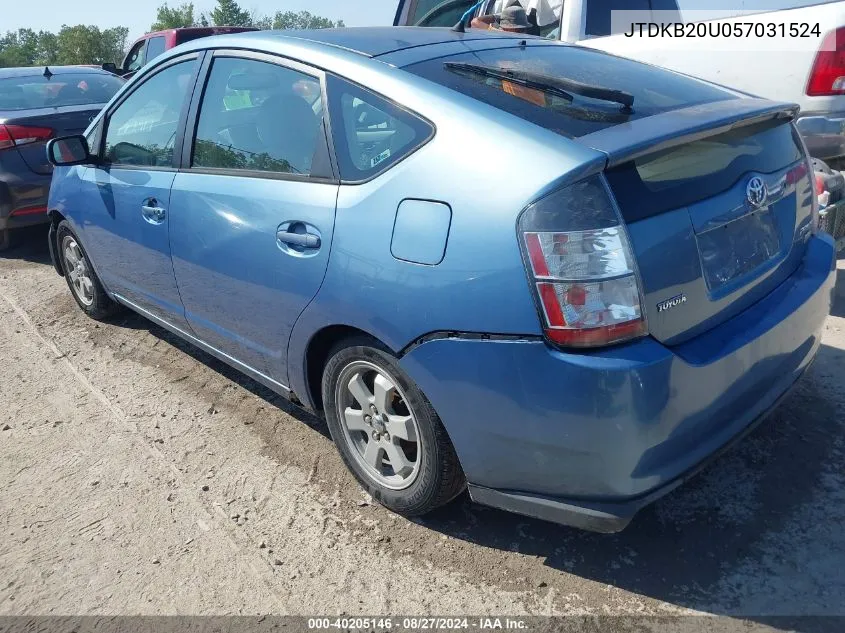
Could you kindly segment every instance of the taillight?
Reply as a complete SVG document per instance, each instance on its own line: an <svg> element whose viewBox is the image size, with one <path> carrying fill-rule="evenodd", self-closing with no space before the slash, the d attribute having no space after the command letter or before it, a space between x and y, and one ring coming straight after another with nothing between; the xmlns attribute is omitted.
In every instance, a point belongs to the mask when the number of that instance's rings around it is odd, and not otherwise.
<svg viewBox="0 0 845 633"><path fill-rule="evenodd" d="M519 230L522 249L540 311L546 337L555 344L574 347L594 347L618 343L647 334L647 327L642 308L641 293L635 262L627 234L601 177L594 176L588 179L554 193L528 207L519 218Z"/></svg>
<svg viewBox="0 0 845 633"><path fill-rule="evenodd" d="M845 94L845 27L828 33L815 59L807 89L807 96L829 96Z"/></svg>
<svg viewBox="0 0 845 633"><path fill-rule="evenodd" d="M4 125L0 124L0 150L22 145L49 140L53 136L54 132L51 128L14 125Z"/></svg>

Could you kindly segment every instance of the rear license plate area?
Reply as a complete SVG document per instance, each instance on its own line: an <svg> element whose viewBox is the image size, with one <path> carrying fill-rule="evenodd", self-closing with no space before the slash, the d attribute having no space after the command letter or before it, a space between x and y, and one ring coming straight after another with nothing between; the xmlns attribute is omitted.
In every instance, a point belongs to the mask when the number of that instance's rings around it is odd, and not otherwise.
<svg viewBox="0 0 845 633"><path fill-rule="evenodd" d="M696 238L704 277L710 294L716 294L743 278L752 277L754 272L764 267L778 257L781 251L781 240L772 206L750 212L743 216L696 234Z"/></svg>

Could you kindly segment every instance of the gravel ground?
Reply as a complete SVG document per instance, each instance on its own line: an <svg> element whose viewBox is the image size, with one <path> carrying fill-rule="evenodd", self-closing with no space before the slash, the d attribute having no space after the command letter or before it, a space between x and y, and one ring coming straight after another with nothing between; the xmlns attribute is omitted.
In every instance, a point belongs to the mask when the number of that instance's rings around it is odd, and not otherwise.
<svg viewBox="0 0 845 633"><path fill-rule="evenodd" d="M0 615L119 614L588 614L592 615L704 613L743 616L816 614L845 615L845 279L845 259L839 262L839 290L817 362L795 392L760 429L694 480L640 514L625 532L611 536L586 533L472 505L465 497L423 521L408 521L370 503L344 469L321 421L298 410L260 386L139 317L128 315L106 325L85 319L50 263L40 232L0 260Z"/></svg>

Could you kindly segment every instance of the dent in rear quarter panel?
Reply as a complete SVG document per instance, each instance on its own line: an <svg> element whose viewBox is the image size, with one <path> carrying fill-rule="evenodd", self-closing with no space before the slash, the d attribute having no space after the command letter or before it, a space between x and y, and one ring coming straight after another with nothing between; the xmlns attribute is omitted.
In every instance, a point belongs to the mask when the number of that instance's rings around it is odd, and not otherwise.
<svg viewBox="0 0 845 633"><path fill-rule="evenodd" d="M340 186L335 233L327 274L320 292L295 325L289 351L289 384L300 397L308 398L304 370L307 345L316 332L330 325L347 325L363 330L398 352L423 335L441 330L530 336L542 333L522 262L516 234L516 218L527 205L568 175L575 180L604 160L604 156L532 124L415 77L414 82L429 86L433 94L407 95L411 101L401 102L435 123L437 133L429 143L384 174L365 184ZM406 198L447 203L453 211L444 259L438 265L424 265L398 260L391 252L391 241L397 209Z"/></svg>
<svg viewBox="0 0 845 633"><path fill-rule="evenodd" d="M518 342L439 339L414 347L400 362L425 392L443 420L470 483L500 490L510 490L566 499L618 499L644 495L681 477L751 426L785 394L806 369L818 350L834 287L833 244L828 235L811 239L803 266L781 286L746 311L696 339L671 349L650 338L615 347L572 354L551 349L541 341Z"/></svg>

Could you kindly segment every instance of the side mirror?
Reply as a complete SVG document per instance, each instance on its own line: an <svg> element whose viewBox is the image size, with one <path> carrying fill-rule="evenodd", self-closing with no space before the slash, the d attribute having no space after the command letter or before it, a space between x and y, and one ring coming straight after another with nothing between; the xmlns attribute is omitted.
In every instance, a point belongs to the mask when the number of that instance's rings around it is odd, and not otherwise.
<svg viewBox="0 0 845 633"><path fill-rule="evenodd" d="M59 138L50 140L46 147L47 159L54 166L71 166L91 162L92 159L86 138L80 135Z"/></svg>
<svg viewBox="0 0 845 633"><path fill-rule="evenodd" d="M115 63L109 62L102 64L102 69L113 74L118 75L122 74L122 70L117 67Z"/></svg>

